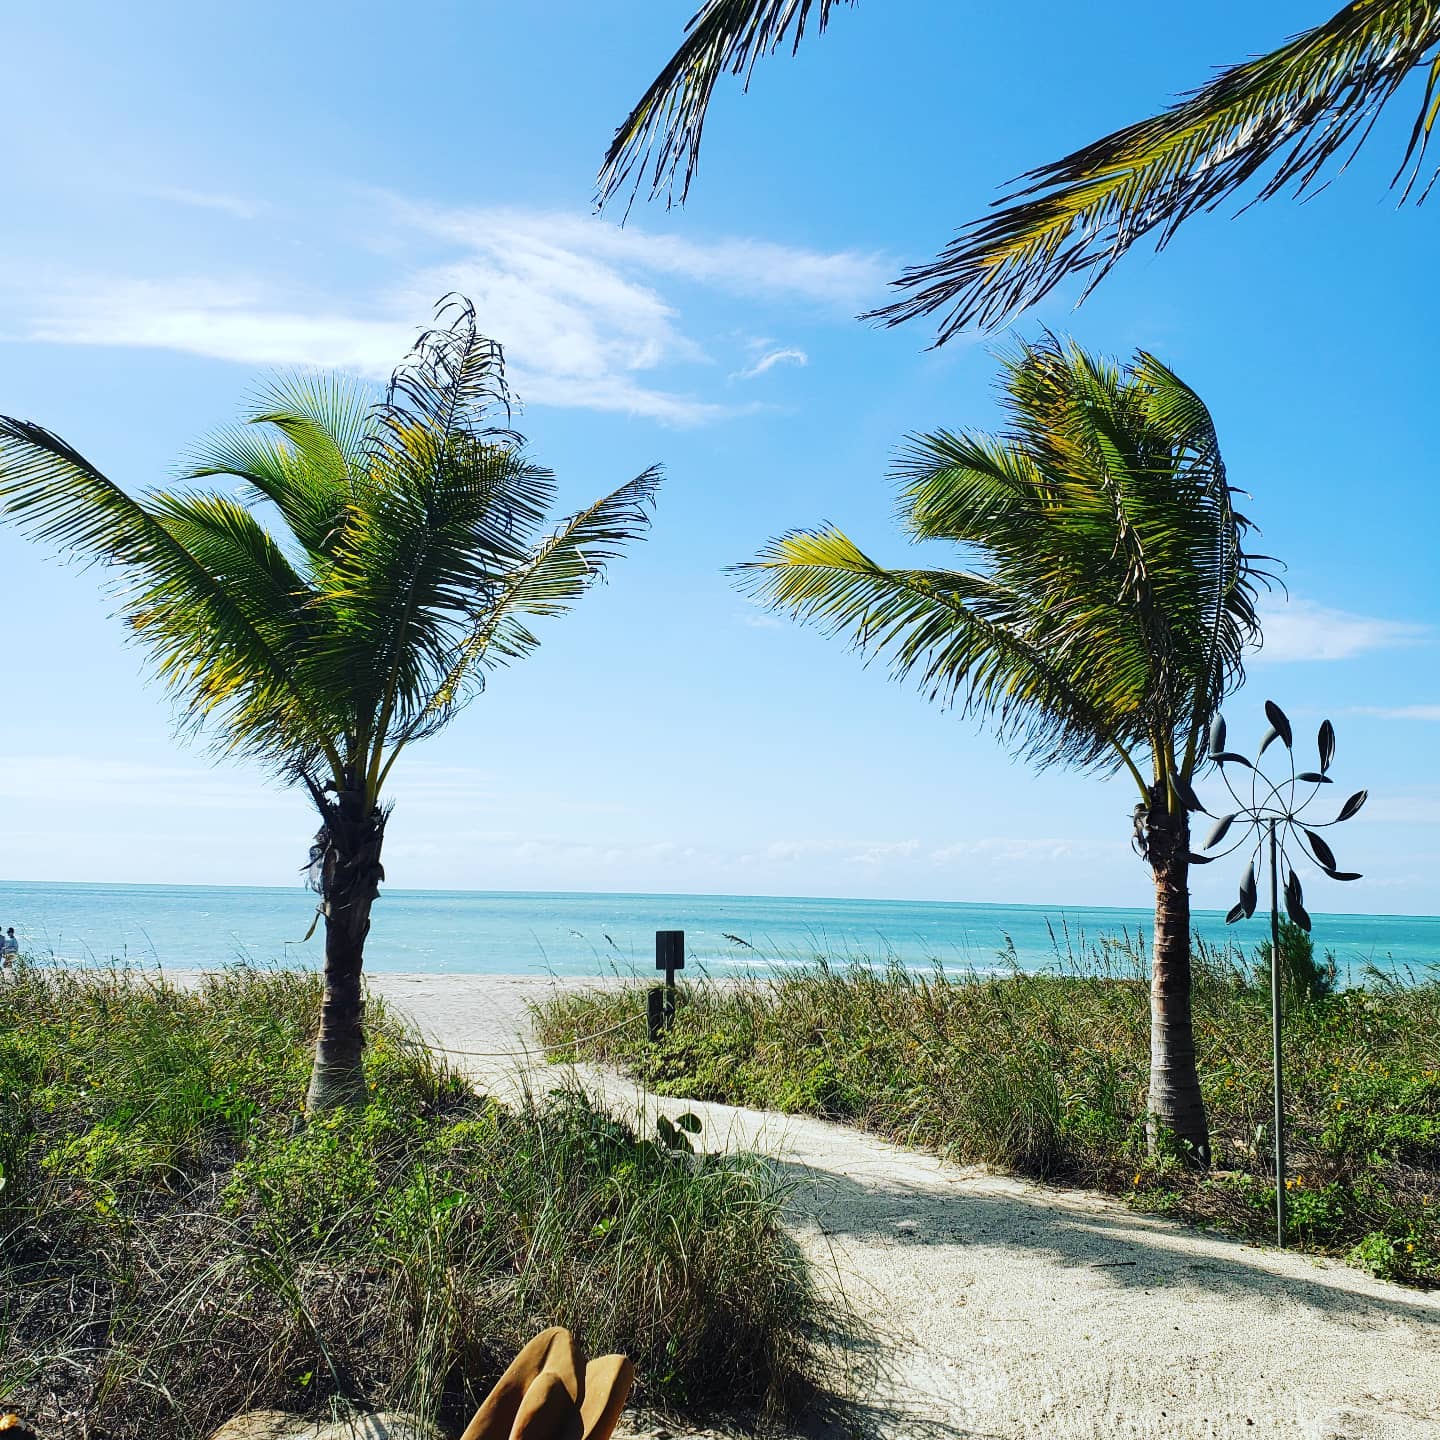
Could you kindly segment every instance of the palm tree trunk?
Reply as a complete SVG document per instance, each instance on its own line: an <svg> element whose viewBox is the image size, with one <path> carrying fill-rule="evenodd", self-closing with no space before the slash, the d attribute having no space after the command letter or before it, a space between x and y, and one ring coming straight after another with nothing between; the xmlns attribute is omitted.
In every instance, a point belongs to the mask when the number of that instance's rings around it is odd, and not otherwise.
<svg viewBox="0 0 1440 1440"><path fill-rule="evenodd" d="M1188 888L1189 824L1185 810L1172 815L1163 783L1152 788L1145 830L1145 849L1156 887L1151 990L1151 1062L1146 1135L1152 1152L1166 1139L1197 1166L1209 1165L1208 1125L1197 1071L1192 1012L1190 897Z"/></svg>
<svg viewBox="0 0 1440 1440"><path fill-rule="evenodd" d="M347 790L323 807L325 823L316 840L313 861L319 868L325 928L324 986L320 1025L306 1105L308 1114L365 1103L366 1087L363 1060L364 1044L362 974L364 945L370 926L370 912L384 874L380 858L384 835L384 813L366 808L361 790Z"/></svg>

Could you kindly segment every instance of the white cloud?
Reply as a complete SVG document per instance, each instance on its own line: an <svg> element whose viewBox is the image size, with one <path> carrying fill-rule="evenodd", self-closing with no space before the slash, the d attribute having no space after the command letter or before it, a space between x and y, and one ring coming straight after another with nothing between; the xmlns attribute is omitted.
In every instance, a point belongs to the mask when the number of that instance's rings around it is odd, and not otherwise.
<svg viewBox="0 0 1440 1440"><path fill-rule="evenodd" d="M218 211L240 219L248 220L256 218L264 209L263 205L229 194L197 190L186 187L154 186L141 188L132 192L141 196L188 207Z"/></svg>
<svg viewBox="0 0 1440 1440"><path fill-rule="evenodd" d="M670 274L742 296L776 296L823 303L848 313L865 302L888 280L892 262L880 255L852 251L824 252L745 237L727 237L705 240L656 233L570 212L525 211L510 206L455 210L411 204L386 196L393 213L401 222L482 253L508 254L517 249L532 255L580 255L618 268Z"/></svg>
<svg viewBox="0 0 1440 1440"><path fill-rule="evenodd" d="M1431 789L1417 793L1385 794L1372 797L1356 821L1427 825L1440 825L1440 790Z"/></svg>
<svg viewBox="0 0 1440 1440"><path fill-rule="evenodd" d="M1005 862L1030 862L1038 860L1064 860L1074 858L1080 851L1094 851L1095 846L1078 846L1073 841L1056 838L1021 838L1005 836L995 836L953 843L931 851L928 858L935 864L943 866L961 860L989 859Z"/></svg>
<svg viewBox="0 0 1440 1440"><path fill-rule="evenodd" d="M769 351L752 365L733 374L731 378L745 380L754 379L764 374L779 364L788 363L803 367L809 364L809 358L806 352L796 347L787 347Z"/></svg>
<svg viewBox="0 0 1440 1440"><path fill-rule="evenodd" d="M1369 617L1324 607L1303 599L1295 599L1262 610L1261 617L1264 641L1258 659L1269 662L1346 660L1367 652L1419 643L1431 633L1427 625Z"/></svg>
<svg viewBox="0 0 1440 1440"><path fill-rule="evenodd" d="M1402 720L1440 721L1440 704L1420 704L1400 707L1373 707L1367 706L1351 707L1351 713L1387 719Z"/></svg>
<svg viewBox="0 0 1440 1440"><path fill-rule="evenodd" d="M448 211L383 197L378 206L398 230L382 248L396 266L396 279L367 299L336 299L260 273L219 276L168 275L162 280L49 272L32 266L8 296L19 337L61 344L157 347L253 366L310 366L345 369L376 380L388 375L441 294L457 290L474 300L483 330L505 344L515 393L525 402L639 415L680 426L713 420L742 409L655 382L659 371L712 364L712 356L682 326L673 280L766 304L781 299L839 319L887 273L880 259L846 252L830 254L740 237L699 240L652 234L577 215L504 209ZM755 375L783 361L804 363L803 352L788 346L751 367ZM229 198L175 190L169 196L223 208ZM450 254L406 265L405 258L438 243Z"/></svg>

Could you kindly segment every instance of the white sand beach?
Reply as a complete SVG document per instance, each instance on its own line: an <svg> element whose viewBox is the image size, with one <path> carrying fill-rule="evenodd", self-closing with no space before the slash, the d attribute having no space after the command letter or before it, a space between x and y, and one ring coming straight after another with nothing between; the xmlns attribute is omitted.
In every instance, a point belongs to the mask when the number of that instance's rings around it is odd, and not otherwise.
<svg viewBox="0 0 1440 1440"><path fill-rule="evenodd" d="M885 1436L936 1432L985 1440L1279 1436L1318 1440L1395 1440L1440 1436L1440 1297L1376 1281L1341 1263L1263 1249L1141 1215L1101 1195L1029 1184L913 1153L844 1127L807 1118L650 1098L619 1077L580 1067L576 1074L618 1106L700 1114L707 1147L741 1146L765 1152L798 1181L792 1208L793 1231L818 1268L884 1336L885 1371L862 1386ZM544 1066L528 1036L527 1004L563 982L525 977L375 975L371 988L410 1014L427 1038L447 1049L480 1082L501 1092Z"/></svg>

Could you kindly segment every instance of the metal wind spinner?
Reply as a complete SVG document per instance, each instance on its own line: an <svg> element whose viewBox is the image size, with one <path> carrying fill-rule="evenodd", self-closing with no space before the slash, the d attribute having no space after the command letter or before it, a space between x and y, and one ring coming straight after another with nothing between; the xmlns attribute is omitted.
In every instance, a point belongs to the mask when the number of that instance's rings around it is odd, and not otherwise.
<svg viewBox="0 0 1440 1440"><path fill-rule="evenodd" d="M1227 924L1253 916L1258 900L1256 871L1262 850L1268 848L1271 921L1271 981L1277 1243L1284 1248L1286 1221L1285 1127L1281 1043L1281 991L1279 877L1282 862L1287 873L1283 892L1288 919L1308 933L1312 921L1304 906L1302 886L1291 861L1292 852L1311 860L1331 879L1348 882L1361 878L1359 873L1340 870L1332 848L1318 832L1351 819L1363 807L1369 792L1363 789L1348 797L1333 820L1318 822L1304 818L1305 812L1332 780L1328 772L1335 753L1335 730L1328 718L1320 725L1317 740L1319 770L1296 772L1292 723L1277 704L1267 699L1264 707L1270 726L1253 761L1226 748L1226 727L1222 715L1212 721L1209 752L1237 809L1220 816L1201 847L1209 851L1222 844L1239 827L1239 839L1217 854L1190 856L1193 863L1207 864L1247 848L1251 858L1240 885L1239 901L1226 915ZM1261 760L1276 739L1282 742L1289 760L1289 774L1273 781L1260 767ZM1249 799L1238 793L1227 765L1250 771Z"/></svg>

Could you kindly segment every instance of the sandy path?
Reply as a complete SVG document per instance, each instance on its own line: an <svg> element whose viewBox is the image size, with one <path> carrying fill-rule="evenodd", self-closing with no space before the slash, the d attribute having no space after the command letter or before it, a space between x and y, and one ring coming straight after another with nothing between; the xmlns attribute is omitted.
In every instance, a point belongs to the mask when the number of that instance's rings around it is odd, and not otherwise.
<svg viewBox="0 0 1440 1440"><path fill-rule="evenodd" d="M801 1244L888 1339L888 1374L876 1383L875 1400L885 1437L939 1430L954 1436L1082 1440L1141 1437L1287 1436L1315 1440L1397 1440L1440 1435L1440 1298L1381 1283L1340 1264L1255 1248L1139 1215L1099 1195L1029 1185L910 1152L844 1127L806 1118L647 1098L618 1076L581 1069L586 1081L620 1106L698 1112L710 1149L729 1143L769 1153L798 1180L792 1219ZM376 976L371 985L410 1013L426 1034L443 1046L486 1053L464 1063L484 1084L504 1089L528 1061L526 1004L554 982L526 979Z"/></svg>

